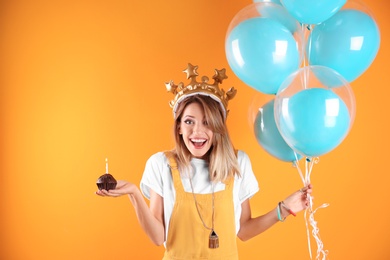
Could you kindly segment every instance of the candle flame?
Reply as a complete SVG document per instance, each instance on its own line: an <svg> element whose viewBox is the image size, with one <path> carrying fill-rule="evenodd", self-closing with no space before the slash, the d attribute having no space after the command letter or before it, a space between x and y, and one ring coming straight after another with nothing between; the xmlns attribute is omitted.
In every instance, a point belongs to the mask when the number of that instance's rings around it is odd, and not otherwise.
<svg viewBox="0 0 390 260"><path fill-rule="evenodd" d="M107 158L105 159L106 165L106 173L108 173L108 159Z"/></svg>

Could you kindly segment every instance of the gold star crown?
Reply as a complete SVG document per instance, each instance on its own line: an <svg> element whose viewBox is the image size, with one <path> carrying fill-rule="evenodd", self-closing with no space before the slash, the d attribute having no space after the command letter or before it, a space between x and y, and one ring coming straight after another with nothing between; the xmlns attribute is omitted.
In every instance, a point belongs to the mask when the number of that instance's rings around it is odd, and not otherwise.
<svg viewBox="0 0 390 260"><path fill-rule="evenodd" d="M198 66L194 66L191 64L189 62L187 67L184 71L187 75L187 79L190 79L190 83L186 86L181 82L177 85L174 84L172 80L165 84L168 92L175 94L175 98L168 103L173 110L174 119L176 116L176 111L179 103L187 97L195 95L203 95L208 96L219 102L224 112L225 120L228 112L228 101L234 98L236 94L237 90L232 87L226 92L222 89L219 88L219 84L225 79L227 79L226 73L226 69L219 70L215 69L215 75L213 76L214 82L210 85L208 76L202 76L201 82L197 82L196 78L199 74L197 72Z"/></svg>

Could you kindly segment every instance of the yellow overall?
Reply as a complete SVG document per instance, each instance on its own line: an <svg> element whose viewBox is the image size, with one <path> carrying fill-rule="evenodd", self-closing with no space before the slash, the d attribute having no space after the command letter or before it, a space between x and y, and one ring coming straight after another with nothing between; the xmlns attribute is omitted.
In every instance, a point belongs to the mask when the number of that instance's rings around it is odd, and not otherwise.
<svg viewBox="0 0 390 260"><path fill-rule="evenodd" d="M219 238L219 248L209 249L209 238L211 230L205 228L199 216L195 203L193 194L185 191L183 187L175 158L171 153L166 153L170 163L171 171L172 176L176 193L176 198L170 221L166 249L163 260L176 260L201 259L238 260L238 255L236 241L235 221L233 201L233 190L234 178L230 178L225 184L225 190L214 193L214 208L215 213L214 220L214 229ZM212 228L212 194L196 194L196 199L200 213L206 226Z"/></svg>

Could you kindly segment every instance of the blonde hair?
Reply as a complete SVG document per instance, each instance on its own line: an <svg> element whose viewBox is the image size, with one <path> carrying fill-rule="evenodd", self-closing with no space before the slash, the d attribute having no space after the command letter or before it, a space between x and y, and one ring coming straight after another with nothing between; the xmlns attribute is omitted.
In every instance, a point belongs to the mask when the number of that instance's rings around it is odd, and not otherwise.
<svg viewBox="0 0 390 260"><path fill-rule="evenodd" d="M174 127L174 135L176 146L174 152L178 165L179 170L182 172L189 171L191 167L190 161L192 157L183 140L181 135L179 134L182 115L187 106L192 103L198 103L202 107L208 126L213 132L213 137L212 144L208 153L207 159L208 158L210 178L213 182L224 181L236 174L240 175L238 163L236 154L230 138L228 132L224 117L224 112L218 102L208 96L202 95L195 95L187 98L180 102L177 109Z"/></svg>

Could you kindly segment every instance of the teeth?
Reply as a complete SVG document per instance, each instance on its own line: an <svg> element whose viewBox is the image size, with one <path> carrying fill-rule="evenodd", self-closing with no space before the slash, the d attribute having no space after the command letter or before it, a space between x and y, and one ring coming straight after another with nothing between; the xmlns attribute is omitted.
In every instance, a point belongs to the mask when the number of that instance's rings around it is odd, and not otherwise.
<svg viewBox="0 0 390 260"><path fill-rule="evenodd" d="M201 143L207 141L204 139L191 139L192 142L196 142Z"/></svg>

